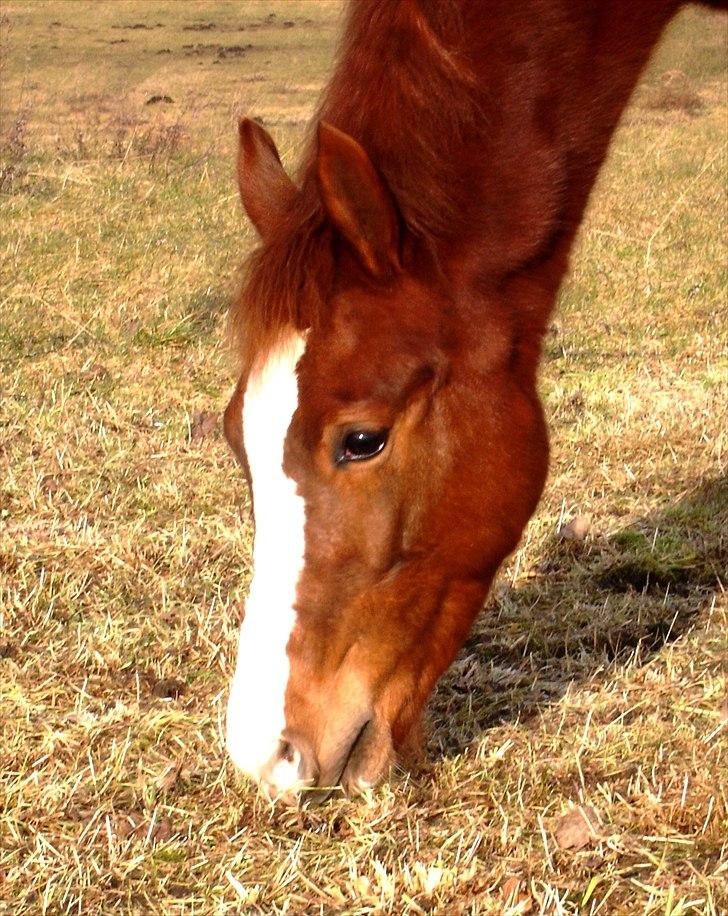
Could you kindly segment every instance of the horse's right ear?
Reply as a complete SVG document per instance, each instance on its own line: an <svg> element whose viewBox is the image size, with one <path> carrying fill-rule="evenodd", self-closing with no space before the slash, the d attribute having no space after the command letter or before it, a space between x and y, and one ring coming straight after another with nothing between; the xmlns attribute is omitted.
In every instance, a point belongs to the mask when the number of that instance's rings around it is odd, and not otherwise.
<svg viewBox="0 0 728 916"><path fill-rule="evenodd" d="M253 120L245 118L239 121L239 148L237 166L239 188L244 209L262 238L268 236L297 193L295 186L283 168L275 143L267 131Z"/></svg>
<svg viewBox="0 0 728 916"><path fill-rule="evenodd" d="M364 268L375 277L382 279L400 271L398 218L392 195L364 149L353 137L325 122L320 122L318 129L317 178L322 203L332 223L350 245Z"/></svg>

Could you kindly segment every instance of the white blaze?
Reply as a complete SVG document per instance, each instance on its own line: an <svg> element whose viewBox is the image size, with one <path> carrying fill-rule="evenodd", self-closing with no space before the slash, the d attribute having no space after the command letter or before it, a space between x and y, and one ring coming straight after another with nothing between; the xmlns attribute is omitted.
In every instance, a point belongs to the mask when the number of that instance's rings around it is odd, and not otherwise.
<svg viewBox="0 0 728 916"><path fill-rule="evenodd" d="M290 669L286 648L297 615L294 609L297 586L304 560L304 500L296 491L296 483L283 472L284 443L298 400L296 365L305 348L304 339L296 334L274 351L260 370L248 380L243 406L243 436L253 490L255 521L253 556L254 570L240 634L237 663L228 704L227 725L227 748L235 764L255 779L277 750L281 733L285 727L284 700ZM282 791L296 783L298 769L282 760L273 773L275 782Z"/></svg>

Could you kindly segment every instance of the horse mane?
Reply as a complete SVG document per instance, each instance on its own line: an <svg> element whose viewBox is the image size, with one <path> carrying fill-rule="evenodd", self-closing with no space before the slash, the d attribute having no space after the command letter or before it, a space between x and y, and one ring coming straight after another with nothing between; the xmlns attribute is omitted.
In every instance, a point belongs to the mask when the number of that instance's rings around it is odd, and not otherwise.
<svg viewBox="0 0 728 916"><path fill-rule="evenodd" d="M332 233L320 202L315 177L316 148L314 127L322 119L352 135L364 148L394 195L407 234L432 251L437 243L458 231L468 198L467 176L454 171L458 151L478 125L479 102L458 0L357 0L350 5L334 73L313 120L298 177L300 191L272 235L248 256L242 288L231 310L230 326L235 349L247 371L289 328L317 327L325 316L335 277Z"/></svg>

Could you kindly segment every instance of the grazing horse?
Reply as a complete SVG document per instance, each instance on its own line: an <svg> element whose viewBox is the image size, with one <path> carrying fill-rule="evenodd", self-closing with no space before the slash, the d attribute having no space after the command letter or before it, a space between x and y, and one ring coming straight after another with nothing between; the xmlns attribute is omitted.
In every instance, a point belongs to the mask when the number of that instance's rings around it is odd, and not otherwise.
<svg viewBox="0 0 728 916"><path fill-rule="evenodd" d="M589 194L622 111L661 31L682 3L675 0L355 0L350 8L337 67L322 101L296 181L286 175L271 136L251 119L239 123L238 176L243 205L261 239L230 317L242 366L239 382L225 413L225 435L244 469L252 494L255 524L254 565L227 712L227 746L233 761L273 798L296 799L302 790L339 785L351 793L377 782L397 755L407 755L418 741L420 714L434 685L462 644L501 563L514 549L541 495L548 464L547 432L535 384L544 333Z"/></svg>

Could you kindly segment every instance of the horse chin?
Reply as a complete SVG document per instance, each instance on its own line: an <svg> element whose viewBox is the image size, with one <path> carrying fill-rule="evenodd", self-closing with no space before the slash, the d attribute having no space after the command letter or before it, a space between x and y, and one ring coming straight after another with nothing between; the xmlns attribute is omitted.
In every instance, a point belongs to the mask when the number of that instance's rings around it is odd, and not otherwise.
<svg viewBox="0 0 728 916"><path fill-rule="evenodd" d="M301 803L305 806L320 804L332 797L344 795L354 797L377 785L386 776L394 758L391 734L388 724L377 717L368 720L358 729L352 742L346 746L345 752L322 774L318 785L303 789L300 796Z"/></svg>
<svg viewBox="0 0 728 916"><path fill-rule="evenodd" d="M382 718L376 717L369 720L361 730L351 749L341 775L340 782L345 793L349 796L356 796L378 784L387 773L393 761L394 755L390 725Z"/></svg>

